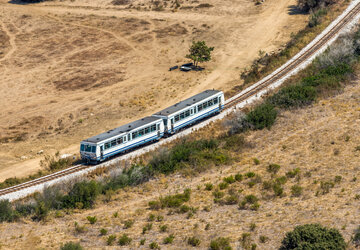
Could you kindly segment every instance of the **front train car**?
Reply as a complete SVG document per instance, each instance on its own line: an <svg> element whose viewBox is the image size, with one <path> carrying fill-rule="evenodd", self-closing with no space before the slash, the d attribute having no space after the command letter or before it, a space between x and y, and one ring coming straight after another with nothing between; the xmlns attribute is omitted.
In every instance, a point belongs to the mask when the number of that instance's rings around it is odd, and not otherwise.
<svg viewBox="0 0 360 250"><path fill-rule="evenodd" d="M152 116L162 118L165 126L165 134L170 135L175 133L179 130L185 127L193 124L205 118L218 113L223 109L225 101L223 92L218 90L207 90L198 94L176 104L154 114Z"/></svg>
<svg viewBox="0 0 360 250"><path fill-rule="evenodd" d="M111 157L147 143L158 140L164 135L164 125L161 118L152 116L150 117L146 117L103 133L89 138L81 142L80 149L81 158L85 162L95 164Z"/></svg>

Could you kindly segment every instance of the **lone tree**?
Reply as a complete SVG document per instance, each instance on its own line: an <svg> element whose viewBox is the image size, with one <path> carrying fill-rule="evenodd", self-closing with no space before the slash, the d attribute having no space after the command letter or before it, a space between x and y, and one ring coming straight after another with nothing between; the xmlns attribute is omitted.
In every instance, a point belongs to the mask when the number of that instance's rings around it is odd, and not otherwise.
<svg viewBox="0 0 360 250"><path fill-rule="evenodd" d="M214 47L208 47L205 42L206 41L197 41L196 43L194 40L190 48L189 49L189 54L185 57L193 60L194 65L197 67L199 62L206 62L211 60L211 53L214 49Z"/></svg>
<svg viewBox="0 0 360 250"><path fill-rule="evenodd" d="M323 227L318 224L305 224L307 225L297 226L292 232L288 232L282 242L282 244L279 250L285 250L296 249L298 250L303 249L307 249L311 250L319 249L323 250L327 249L332 250L332 249L337 250L346 249L346 244L342 236L337 229Z"/></svg>

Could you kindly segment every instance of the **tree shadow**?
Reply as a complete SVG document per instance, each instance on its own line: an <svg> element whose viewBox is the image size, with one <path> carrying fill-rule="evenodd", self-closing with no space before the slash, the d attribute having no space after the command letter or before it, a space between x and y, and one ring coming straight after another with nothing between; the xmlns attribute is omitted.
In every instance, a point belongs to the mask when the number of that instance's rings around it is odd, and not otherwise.
<svg viewBox="0 0 360 250"><path fill-rule="evenodd" d="M305 15L309 14L307 12L300 9L295 5L291 5L289 6L288 7L288 14L291 15Z"/></svg>

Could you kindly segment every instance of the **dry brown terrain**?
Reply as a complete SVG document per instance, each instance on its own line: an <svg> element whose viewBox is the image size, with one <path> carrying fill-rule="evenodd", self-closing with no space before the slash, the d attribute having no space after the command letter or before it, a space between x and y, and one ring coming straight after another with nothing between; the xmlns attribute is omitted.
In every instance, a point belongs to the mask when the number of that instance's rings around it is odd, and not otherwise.
<svg viewBox="0 0 360 250"><path fill-rule="evenodd" d="M104 227L112 234L119 236L126 232L133 240L128 248L137 249L141 239L147 239L143 248L148 248L150 242L157 241L163 249L192 249L187 243L186 237L197 236L201 241L199 248L207 249L211 240L219 236L230 237L233 248L238 249L241 245L239 239L243 233L250 233L252 241L256 243L259 249L277 249L285 233L297 225L309 223L320 223L325 226L337 228L348 242L359 224L360 170L360 105L360 84L347 86L343 93L335 97L320 101L311 107L301 110L283 112L272 129L248 133L245 139L254 146L248 148L238 155L239 160L229 166L223 166L211 169L197 177L185 178L177 174L157 179L138 187L119 190L114 200L109 203L99 202L93 210L81 211L59 218L52 216L44 223L37 223L27 220L16 223L5 223L0 226L0 239L3 249L24 249L32 246L40 248L55 248L67 240L80 241L85 248L98 249L108 249L121 248L117 246L110 247L106 246L106 236L99 236L99 230ZM273 192L264 190L262 184L257 184L253 187L248 187L249 179L232 184L225 190L225 194L231 189L242 198L246 195L254 193L260 200L260 207L258 211L246 210L239 210L237 205L221 205L214 203L212 192L204 190L204 183L210 183L217 185L226 176L253 171L261 177L263 182L272 178L265 168L272 163L277 163L282 167L275 177L284 176L286 172L299 168L301 173L295 178L289 178L284 186L285 197L274 197ZM154 211L149 210L148 202L164 195L180 192L185 188L192 188L191 200L186 204L199 209L191 218L186 214L170 213L169 209ZM160 222L154 221L152 228L148 233L142 235L142 228L148 223L148 218L151 213L163 216L164 220ZM319 184L328 181L336 184L327 194L323 194ZM292 197L291 186L297 184L304 188L300 197ZM75 233L74 220L85 226L88 231L84 233ZM163 245L162 240L170 234L174 234L175 238L173 245ZM98 217L98 222L90 226L85 217L90 215ZM134 225L128 229L123 228L123 220L134 219ZM168 232L160 232L159 225L168 225ZM269 237L265 243L260 242L259 236ZM261 162L257 166L252 159L256 157ZM341 176L341 180L335 183L335 176ZM250 229L251 223L255 223L255 230ZM120 215L116 218L112 217L115 212ZM208 230L204 229L210 223Z"/></svg>
<svg viewBox="0 0 360 250"><path fill-rule="evenodd" d="M78 153L78 143L85 138L132 120L148 115L173 103L207 88L218 88L226 91L239 82L239 75L242 68L249 66L260 50L270 52L277 49L290 39L290 34L304 28L308 16L291 13L296 0L268 1L257 7L252 0L223 1L217 0L201 1L152 1L146 0L118 1L116 6L109 0L83 1L54 1L26 5L0 0L0 158L0 182L9 177L29 175L39 168L39 160L43 157L36 154L41 150L46 154L52 154L58 150L64 153ZM204 72L198 73L168 72L168 67L186 62L184 58L191 41L200 39L215 47L213 61L207 64ZM176 2L181 5L175 10Z"/></svg>

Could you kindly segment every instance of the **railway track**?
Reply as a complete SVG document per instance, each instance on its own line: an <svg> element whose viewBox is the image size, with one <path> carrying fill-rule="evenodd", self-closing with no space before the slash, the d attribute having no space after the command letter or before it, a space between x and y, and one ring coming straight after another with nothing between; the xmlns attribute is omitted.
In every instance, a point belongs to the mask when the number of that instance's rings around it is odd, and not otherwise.
<svg viewBox="0 0 360 250"><path fill-rule="evenodd" d="M328 42L335 38L339 34L341 30L354 20L356 16L360 13L360 2L359 0L349 9L350 5L342 15L329 25L330 29L326 32L319 35L306 47L281 67L263 79L236 95L226 101L225 106L229 112L223 112L224 113L230 113L231 108L236 106L241 103L259 95L273 85L289 76L291 72L295 71L297 69L308 60L310 60L320 50L324 49ZM98 167L101 167L112 164L112 161L103 163L96 166L78 165L72 167L46 176L14 186L0 190L0 198L8 198L9 194L24 190L33 188L33 192L40 190L33 187L35 187L47 183L61 179L63 177L82 172L91 171ZM14 200L25 196L27 195L21 195L10 200ZM162 144L161 141L158 145ZM190 132L191 128L188 129ZM162 143L169 141L167 140ZM170 138L177 139L172 137Z"/></svg>

